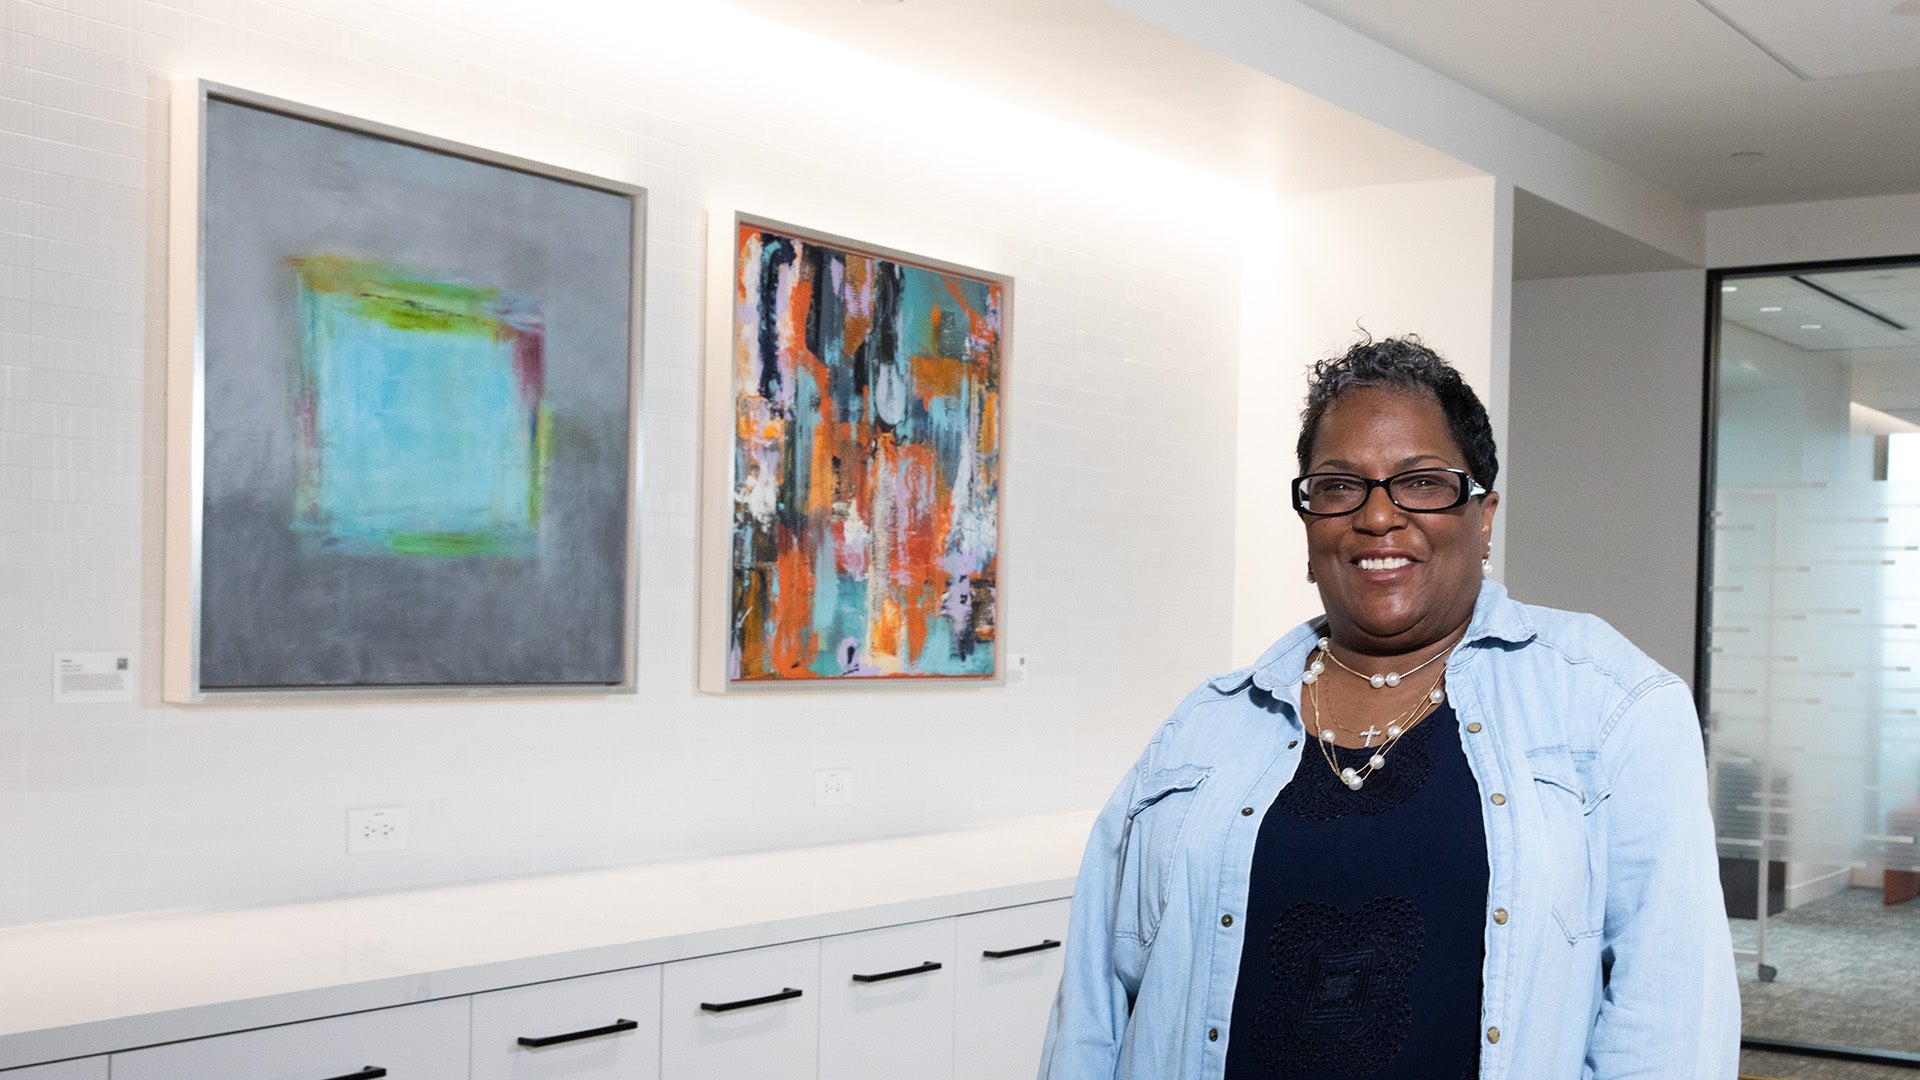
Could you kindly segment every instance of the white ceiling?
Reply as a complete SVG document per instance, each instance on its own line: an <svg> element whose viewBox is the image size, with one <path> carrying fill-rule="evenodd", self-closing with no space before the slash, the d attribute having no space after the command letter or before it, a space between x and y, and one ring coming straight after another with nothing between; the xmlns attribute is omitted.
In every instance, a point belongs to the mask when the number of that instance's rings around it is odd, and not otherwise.
<svg viewBox="0 0 1920 1080"><path fill-rule="evenodd" d="M1718 299L1723 321L1769 337L1804 353L1809 366L1757 364L1723 342L1719 375L1722 390L1794 387L1809 376L1816 384L1838 365L1850 400L1911 424L1920 424L1920 322L1920 262L1791 275L1774 273L1726 277Z"/></svg>
<svg viewBox="0 0 1920 1080"><path fill-rule="evenodd" d="M1839 271L1730 277L1723 282L1720 303L1723 318L1808 352L1845 353L1844 360L1903 359L1920 354L1920 265L1864 267Z"/></svg>
<svg viewBox="0 0 1920 1080"><path fill-rule="evenodd" d="M1920 191L1920 0L1472 0L1300 0L1309 6L1644 178L1698 209ZM1480 174L1469 165L1098 0L727 0L789 25L1048 114L1227 178L1280 193ZM1524 190L1516 194L1515 275L1523 279L1682 266L1674 257Z"/></svg>
<svg viewBox="0 0 1920 1080"><path fill-rule="evenodd" d="M1910 0L1710 0L1560 0L1476 0L1472 3L1436 3L1431 0L1302 0L1311 6L1705 209L1920 191L1920 4Z"/></svg>
<svg viewBox="0 0 1920 1080"><path fill-rule="evenodd" d="M1920 61L1920 4L1912 0L1823 0L1819 3L1788 3L1781 0L1697 0L1795 75L1809 81L1847 76L1912 70Z"/></svg>

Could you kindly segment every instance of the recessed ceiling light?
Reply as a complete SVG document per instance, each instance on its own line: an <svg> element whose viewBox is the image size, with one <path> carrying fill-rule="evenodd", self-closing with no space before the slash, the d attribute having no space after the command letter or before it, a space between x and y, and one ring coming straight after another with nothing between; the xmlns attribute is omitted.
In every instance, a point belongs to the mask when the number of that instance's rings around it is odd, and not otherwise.
<svg viewBox="0 0 1920 1080"><path fill-rule="evenodd" d="M1776 313L1783 310L1782 306L1776 305L1762 306L1758 310L1763 313Z"/></svg>
<svg viewBox="0 0 1920 1080"><path fill-rule="evenodd" d="M1729 156L1730 160L1739 161L1752 161L1764 158L1764 153L1756 150L1745 150L1731 153Z"/></svg>
<svg viewBox="0 0 1920 1080"><path fill-rule="evenodd" d="M1738 291L1737 285L1723 284L1720 290L1724 293L1733 293Z"/></svg>
<svg viewBox="0 0 1920 1080"><path fill-rule="evenodd" d="M1809 323L1805 324L1801 324L1799 329L1808 330L1818 330L1823 328L1822 324L1814 323Z"/></svg>

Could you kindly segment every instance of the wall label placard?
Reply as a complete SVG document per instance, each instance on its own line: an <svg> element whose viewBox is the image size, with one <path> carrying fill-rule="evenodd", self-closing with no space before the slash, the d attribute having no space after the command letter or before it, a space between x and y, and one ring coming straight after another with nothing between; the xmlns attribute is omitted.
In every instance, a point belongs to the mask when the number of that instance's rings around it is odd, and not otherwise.
<svg viewBox="0 0 1920 1080"><path fill-rule="evenodd" d="M56 704L128 702L136 701L133 654L121 652L60 652L53 655L53 699Z"/></svg>

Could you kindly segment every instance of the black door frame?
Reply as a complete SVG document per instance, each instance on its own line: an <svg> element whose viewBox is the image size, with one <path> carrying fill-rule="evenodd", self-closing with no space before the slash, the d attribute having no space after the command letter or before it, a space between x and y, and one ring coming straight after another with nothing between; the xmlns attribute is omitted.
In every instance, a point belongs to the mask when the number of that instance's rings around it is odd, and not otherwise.
<svg viewBox="0 0 1920 1080"><path fill-rule="evenodd" d="M1920 266L1920 254L1857 259L1783 263L1708 269L1706 279L1700 474L1700 493L1696 583L1695 700L1704 736L1709 738L1710 628L1713 519L1715 497L1719 403L1719 364L1722 285L1733 279L1873 268L1877 266ZM1920 1069L1920 1054L1885 1049L1854 1047L1745 1036L1740 1040L1743 1048Z"/></svg>

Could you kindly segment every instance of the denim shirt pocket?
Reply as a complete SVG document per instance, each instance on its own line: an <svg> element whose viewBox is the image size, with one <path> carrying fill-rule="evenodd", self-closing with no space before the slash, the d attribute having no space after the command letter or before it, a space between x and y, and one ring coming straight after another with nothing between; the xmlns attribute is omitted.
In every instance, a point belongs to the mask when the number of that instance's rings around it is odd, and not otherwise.
<svg viewBox="0 0 1920 1080"><path fill-rule="evenodd" d="M1594 754L1558 747L1533 751L1529 756L1535 784L1535 793L1545 826L1544 842L1548 852L1551 907L1554 918L1570 942L1599 935L1604 927L1606 885L1604 814L1596 813L1611 793L1603 784Z"/></svg>
<svg viewBox="0 0 1920 1080"><path fill-rule="evenodd" d="M1142 783L1128 811L1120 868L1120 893L1114 916L1114 934L1132 937L1143 944L1151 944L1166 906L1170 879L1180 851L1181 838L1197 792L1213 770L1209 767L1189 764L1168 767L1153 772Z"/></svg>

